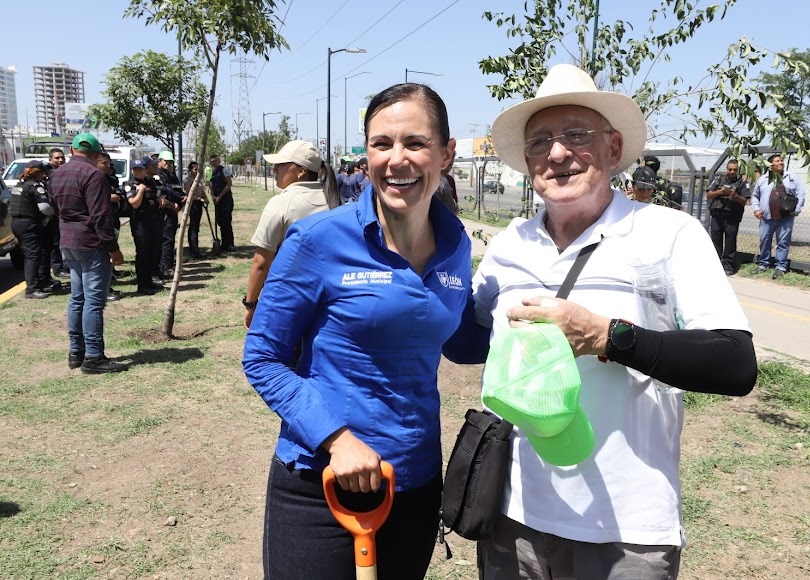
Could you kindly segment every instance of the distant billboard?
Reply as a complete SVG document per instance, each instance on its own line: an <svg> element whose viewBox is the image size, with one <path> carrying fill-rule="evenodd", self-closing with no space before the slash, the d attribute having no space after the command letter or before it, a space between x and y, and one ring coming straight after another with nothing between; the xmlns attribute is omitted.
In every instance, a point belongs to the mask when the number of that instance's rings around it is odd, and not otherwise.
<svg viewBox="0 0 810 580"><path fill-rule="evenodd" d="M92 129L98 129L99 124L98 120L94 117L89 116L88 111L91 104L83 103L65 103L65 130L67 135L75 135L84 131L88 131Z"/></svg>

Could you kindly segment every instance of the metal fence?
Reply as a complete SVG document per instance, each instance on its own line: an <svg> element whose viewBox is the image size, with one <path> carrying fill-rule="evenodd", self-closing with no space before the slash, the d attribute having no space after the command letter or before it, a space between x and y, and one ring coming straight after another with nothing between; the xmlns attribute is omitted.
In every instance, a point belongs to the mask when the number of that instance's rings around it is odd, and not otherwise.
<svg viewBox="0 0 810 580"><path fill-rule="evenodd" d="M482 159L477 158L462 166L469 169L469 178L462 180L456 179L462 216L484 219L498 217L502 219L533 215L543 204L529 189L527 176L517 179L503 179L503 193L497 193L483 185L493 177L504 174L498 158L488 158L484 174ZM716 173L723 173L728 159L727 152L697 155L685 149L653 149L644 153L658 156L661 164L659 174L683 188L683 208L709 229L711 216L707 210L706 192ZM791 269L810 272L810 209L795 218L789 257ZM753 262L759 254L759 221L754 216L749 203L746 207L738 234L738 255L742 262ZM786 171L805 183L805 190L810 194L810 186L807 182L807 168L802 168L797 160L791 164L790 155L786 155ZM748 176L751 190L754 186L754 176ZM628 174L632 174L633 167L628 170Z"/></svg>

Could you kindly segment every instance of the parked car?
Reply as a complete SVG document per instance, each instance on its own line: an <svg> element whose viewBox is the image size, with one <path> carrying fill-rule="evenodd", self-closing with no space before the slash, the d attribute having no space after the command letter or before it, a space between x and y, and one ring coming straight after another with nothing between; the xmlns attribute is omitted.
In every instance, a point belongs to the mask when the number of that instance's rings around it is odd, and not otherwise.
<svg viewBox="0 0 810 580"><path fill-rule="evenodd" d="M0 178L0 257L9 254L13 265L17 270L22 270L24 261L22 251L16 239L11 230L11 223L12 219L9 213L9 207L11 195L11 191L6 185L2 178Z"/></svg>
<svg viewBox="0 0 810 580"><path fill-rule="evenodd" d="M26 157L13 160L7 167L2 176L2 178L8 188L12 188L17 185L19 177L23 172L28 162L32 160L35 160L43 162L47 162L47 158L38 157Z"/></svg>
<svg viewBox="0 0 810 580"><path fill-rule="evenodd" d="M492 193L503 194L505 189L504 184L494 180L489 180L484 182L483 188L485 193Z"/></svg>

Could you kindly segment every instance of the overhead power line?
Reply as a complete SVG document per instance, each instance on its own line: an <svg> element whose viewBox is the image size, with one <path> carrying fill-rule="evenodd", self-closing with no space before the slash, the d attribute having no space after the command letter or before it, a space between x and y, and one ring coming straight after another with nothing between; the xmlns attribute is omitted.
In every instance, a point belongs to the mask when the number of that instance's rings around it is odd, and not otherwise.
<svg viewBox="0 0 810 580"><path fill-rule="evenodd" d="M399 39L372 57L342 75L331 79L334 81L340 80L351 73L363 67L391 49L409 37L461 1L462 0L456 0ZM295 96L282 99L280 100L285 100L298 99L316 92L325 88L326 83L312 90ZM325 62L320 65L316 69L325 64Z"/></svg>

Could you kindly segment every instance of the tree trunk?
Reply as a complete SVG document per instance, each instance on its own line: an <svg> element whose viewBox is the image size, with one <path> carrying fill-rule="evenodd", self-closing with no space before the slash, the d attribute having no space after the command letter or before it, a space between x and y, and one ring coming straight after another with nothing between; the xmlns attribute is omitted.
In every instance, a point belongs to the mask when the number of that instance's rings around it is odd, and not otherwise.
<svg viewBox="0 0 810 580"><path fill-rule="evenodd" d="M168 338L173 338L173 328L175 320L176 301L183 269L183 256L184 242L188 224L191 200L187 200L179 230L179 240L176 246L176 264L168 301L163 328L164 335ZM221 47L218 42L213 63L211 87L209 97L209 102L204 125L200 156L200 168L189 191L194 192L199 182L203 179L207 140L211 122L215 98Z"/></svg>

